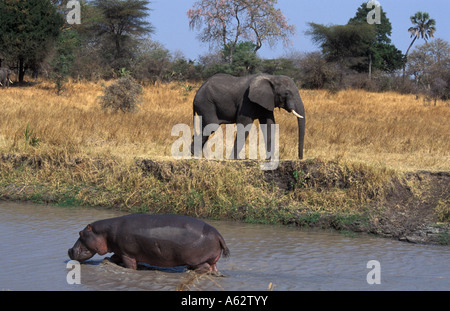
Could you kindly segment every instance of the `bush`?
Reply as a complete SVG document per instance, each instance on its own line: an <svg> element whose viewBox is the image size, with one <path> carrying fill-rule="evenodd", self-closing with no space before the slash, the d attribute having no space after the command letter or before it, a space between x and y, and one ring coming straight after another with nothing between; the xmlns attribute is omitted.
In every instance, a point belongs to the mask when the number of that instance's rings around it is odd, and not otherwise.
<svg viewBox="0 0 450 311"><path fill-rule="evenodd" d="M313 52L302 55L297 60L300 71L300 79L302 83L302 88L315 89L319 89L326 88L331 89L335 87L338 79L339 73L336 64L327 62L324 56L317 52Z"/></svg>
<svg viewBox="0 0 450 311"><path fill-rule="evenodd" d="M141 94L142 96L142 86L134 80L131 76L127 75L128 76L123 77L108 87L105 88L104 92L104 96L100 96L100 104L103 109L109 109L115 112L119 111L126 112L135 112L138 110L138 106L142 101Z"/></svg>

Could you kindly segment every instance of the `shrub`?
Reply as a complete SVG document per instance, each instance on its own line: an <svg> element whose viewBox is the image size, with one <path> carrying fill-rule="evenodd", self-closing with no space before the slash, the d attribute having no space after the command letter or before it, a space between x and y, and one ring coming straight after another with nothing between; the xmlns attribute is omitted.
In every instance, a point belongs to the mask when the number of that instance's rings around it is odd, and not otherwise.
<svg viewBox="0 0 450 311"><path fill-rule="evenodd" d="M108 87L105 88L104 92L104 96L100 96L100 104L103 109L109 109L115 112L119 111L126 112L135 112L138 110L138 106L142 101L141 95L143 91L142 86L138 83L130 76L126 75Z"/></svg>
<svg viewBox="0 0 450 311"><path fill-rule="evenodd" d="M443 201L444 200L439 200L436 207L435 208L435 213L437 214L438 220L438 221L446 223L449 223L450 221L450 204L449 200Z"/></svg>

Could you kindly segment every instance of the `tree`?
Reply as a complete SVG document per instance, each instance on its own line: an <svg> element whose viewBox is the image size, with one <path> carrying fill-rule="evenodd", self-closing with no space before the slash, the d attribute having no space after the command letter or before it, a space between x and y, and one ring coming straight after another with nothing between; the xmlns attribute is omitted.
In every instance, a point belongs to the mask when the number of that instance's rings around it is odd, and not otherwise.
<svg viewBox="0 0 450 311"><path fill-rule="evenodd" d="M385 12L381 6L380 9L380 24L373 24L369 26L374 28L376 35L373 42L367 44L367 50L364 51L362 56L367 58L367 62L360 63L359 68L355 68L359 71L369 72L369 78L372 72L372 68L390 72L403 67L403 56L401 51L391 44L391 40L390 38L392 31L392 26ZM349 20L348 24L361 25L367 25L367 17L371 9L367 2L365 2L358 8L355 16Z"/></svg>
<svg viewBox="0 0 450 311"><path fill-rule="evenodd" d="M256 73L258 67L261 61L254 52L254 44L248 41L246 42L240 42L236 45L233 58L231 63L229 63L230 53L231 53L230 48L224 47L214 59L207 64L202 60L205 66L204 74L206 78L218 73L225 73L237 76L244 76L250 74Z"/></svg>
<svg viewBox="0 0 450 311"><path fill-rule="evenodd" d="M413 50L409 58L407 73L415 76L416 86L436 101L439 98L446 99L450 98L450 46L448 42L439 38L417 47Z"/></svg>
<svg viewBox="0 0 450 311"><path fill-rule="evenodd" d="M285 57L273 59L262 59L258 68L262 73L273 75L285 75L290 77L297 83L299 75L299 70L296 65L296 59L291 59L291 55L295 54L296 55L301 53L299 52L292 52L291 54Z"/></svg>
<svg viewBox="0 0 450 311"><path fill-rule="evenodd" d="M171 65L171 80L186 81L186 80L193 81L201 81L201 66L195 64L195 61L191 60L187 60L183 55L175 55ZM185 87L185 91L188 92L192 89L189 85Z"/></svg>
<svg viewBox="0 0 450 311"><path fill-rule="evenodd" d="M256 69L261 61L254 52L255 48L254 43L248 41L238 43L235 49L233 60L229 67L230 71L229 73L238 76L242 76L250 74L254 74ZM229 49L225 48L222 55L225 60L230 58L231 51Z"/></svg>
<svg viewBox="0 0 450 311"><path fill-rule="evenodd" d="M328 61L335 61L342 63L347 60L351 62L353 58L360 56L363 51L367 50L368 44L374 41L375 35L374 29L368 24L354 25L355 24L326 26L319 24L309 23L310 28L306 33L312 36L312 40L321 46L323 54L325 55Z"/></svg>
<svg viewBox="0 0 450 311"><path fill-rule="evenodd" d="M423 38L427 42L428 38L433 37L436 30L436 21L433 19L431 19L428 13L419 11L415 15L410 17L411 22L415 26L409 27L408 31L413 39L405 54L405 63L403 72L405 75L405 70L407 59L408 54L415 41L419 38Z"/></svg>
<svg viewBox="0 0 450 311"><path fill-rule="evenodd" d="M375 28L376 34L376 41L382 43L390 43L391 41L390 37L392 32L392 26L385 12L380 5L380 24L372 24L372 27ZM372 9L367 7L369 2L365 2L358 8L355 17L351 18L348 22L348 24L363 24L361 23L367 24L367 17Z"/></svg>
<svg viewBox="0 0 450 311"><path fill-rule="evenodd" d="M329 62L336 62L339 68L339 83L342 83L343 74L345 69L358 66L367 59L366 54L371 51L371 45L375 40L376 34L375 29L368 24L356 24L338 25L326 26L309 22L310 28L306 33L312 36L312 40L321 46L325 59Z"/></svg>
<svg viewBox="0 0 450 311"><path fill-rule="evenodd" d="M67 80L71 70L74 63L75 57L74 51L79 45L79 37L75 30L67 29L62 31L56 42L55 47L55 54L51 60L50 64L52 71L50 74L50 79L55 82L57 90L57 95L60 95L63 86Z"/></svg>
<svg viewBox="0 0 450 311"><path fill-rule="evenodd" d="M289 36L293 35L295 29L294 26L288 24L280 9L274 8L278 0L199 0L194 4L193 8L187 12L191 29L195 29L202 30L198 38L203 42L207 42L213 45L221 46L229 52L229 56L228 63L232 63L237 44L241 41L250 41L254 43L254 47L253 52L255 53L262 47L263 43L268 42L271 47L280 40L287 44L289 43Z"/></svg>
<svg viewBox="0 0 450 311"><path fill-rule="evenodd" d="M303 55L299 60L300 78L302 83L302 87L312 89L316 89L327 88L332 89L334 81L336 77L336 71L334 70L333 65L326 61L322 54L319 52L312 52Z"/></svg>
<svg viewBox="0 0 450 311"><path fill-rule="evenodd" d="M146 12L150 11L147 5L151 2L143 0L94 0L91 4L101 12L101 17L99 21L94 22L94 28L100 36L103 36L114 45L114 53L113 60L119 62L115 67L117 69L124 66L119 61L125 56L124 44L135 38L151 33L153 29L149 22L144 19L150 15Z"/></svg>
<svg viewBox="0 0 450 311"><path fill-rule="evenodd" d="M18 64L18 75L19 81L23 81L25 71L29 68L35 67L44 59L49 48L59 34L64 21L62 15L57 12L55 7L47 0L34 0L22 1L16 0L12 1L0 0L0 49L5 57L10 63L14 62Z"/></svg>
<svg viewBox="0 0 450 311"><path fill-rule="evenodd" d="M171 58L170 51L165 48L161 43L151 40L148 38L141 41L136 59L131 67L134 76L141 80L147 79L153 82L166 80L170 75L170 68Z"/></svg>

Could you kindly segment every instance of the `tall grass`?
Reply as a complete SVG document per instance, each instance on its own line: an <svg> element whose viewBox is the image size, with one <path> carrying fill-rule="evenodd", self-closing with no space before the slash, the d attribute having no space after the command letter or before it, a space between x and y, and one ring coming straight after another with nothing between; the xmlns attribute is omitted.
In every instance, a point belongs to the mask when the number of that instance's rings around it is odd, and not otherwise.
<svg viewBox="0 0 450 311"><path fill-rule="evenodd" d="M143 101L137 113L112 113L101 109L98 99L104 89L102 83L68 83L62 96L57 96L53 86L45 81L32 86L9 88L0 92L0 151L4 153L29 153L50 154L54 152L64 152L71 155L112 156L127 159L138 157L158 159L171 159L171 144L178 138L171 136L171 129L175 124L182 123L192 126L192 102L199 85L189 87L176 83L144 86ZM448 102L438 102L436 106L427 105L422 98L416 99L415 95L402 95L395 93L372 93L360 90L347 90L332 94L326 91L301 90L301 95L305 104L307 121L305 145L305 158L339 159L363 162L406 171L415 170L450 170L450 106ZM295 159L297 154L297 122L287 111L276 109L275 118L280 125L280 156L282 160ZM34 146L24 143L25 131L31 132L39 143Z"/></svg>
<svg viewBox="0 0 450 311"><path fill-rule="evenodd" d="M405 95L348 90L332 94L326 91L300 91L306 107L307 128L306 132L305 161L285 161L280 163L279 170L273 172L260 170L258 161L224 161L173 160L170 147L177 138L171 136L172 126L180 123L189 124L193 129L192 102L199 85L188 86L176 83L147 86L143 88L143 101L136 113L114 113L102 109L99 100L104 88L102 83L67 83L64 94L58 97L52 84L42 82L33 86L11 88L0 91L0 198L5 198L55 203L61 205L117 207L132 212L173 213L212 218L242 220L250 222L280 223L329 227L345 230L373 230L389 195L399 184L399 171L430 170L450 170L450 124L450 107L448 102L438 102L437 106L430 106L411 95ZM280 160L297 159L297 120L283 110L275 110L275 117L280 126ZM438 205L438 212L447 220L446 197Z"/></svg>

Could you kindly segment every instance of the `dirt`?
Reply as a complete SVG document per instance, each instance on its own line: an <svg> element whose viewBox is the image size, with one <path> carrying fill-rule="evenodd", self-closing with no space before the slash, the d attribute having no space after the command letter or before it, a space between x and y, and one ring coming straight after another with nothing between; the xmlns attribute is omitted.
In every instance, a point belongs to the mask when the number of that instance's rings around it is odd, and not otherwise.
<svg viewBox="0 0 450 311"><path fill-rule="evenodd" d="M386 188L386 193L380 197L373 194L368 194L374 200L371 204L374 209L381 206L378 213L372 213L369 217L369 221L364 223L357 221L348 223L345 228L353 231L370 233L413 243L450 245L449 225L450 201L450 172L438 172L420 171L401 174L392 178ZM280 188L286 191L292 191L295 184L299 182L299 178L295 178L293 172L301 172L300 182L307 184L313 183L318 190L331 187L344 188L348 186L349 180L356 179L365 180L364 172L355 171L349 175L344 173L341 168L328 165L324 168L322 162L318 161L310 162L286 161L279 164L278 170L265 172L265 177L268 182L272 182ZM438 219L443 212L445 220ZM436 212L437 207L442 209L441 213Z"/></svg>
<svg viewBox="0 0 450 311"><path fill-rule="evenodd" d="M416 243L449 244L449 222L448 224L450 205L450 173L446 172L429 172L421 171L419 172L409 173L405 174L403 180L397 180L385 199L386 209L375 222L377 228L375 232L381 235L397 238L401 240ZM438 208L443 208L446 216L446 223L439 219L440 215Z"/></svg>

